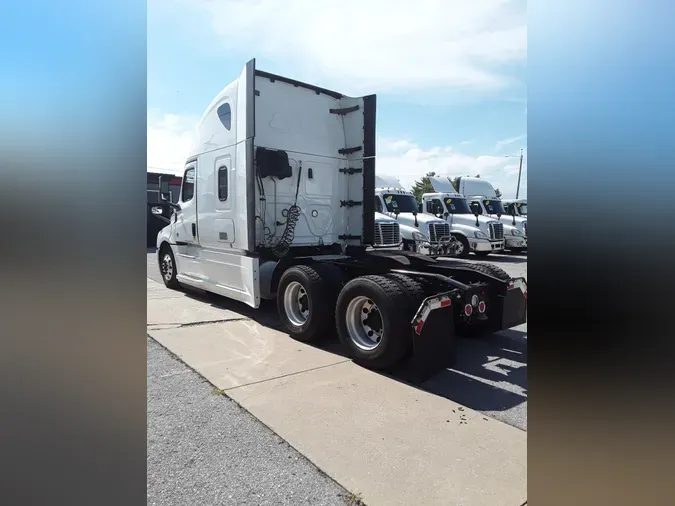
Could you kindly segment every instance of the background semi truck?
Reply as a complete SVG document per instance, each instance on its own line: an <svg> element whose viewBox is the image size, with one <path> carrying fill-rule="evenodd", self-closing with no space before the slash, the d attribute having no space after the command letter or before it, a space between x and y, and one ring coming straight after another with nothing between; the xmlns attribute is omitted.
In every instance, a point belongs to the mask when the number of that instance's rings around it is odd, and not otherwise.
<svg viewBox="0 0 675 506"><path fill-rule="evenodd" d="M505 234L504 225L497 220L485 217L477 216L472 212L466 199L457 193L450 182L439 178L431 177L430 182L436 192L423 194L421 208L424 214L441 218L447 222L453 236L458 241L458 256L465 258L472 252L478 256L486 256L493 252L498 253L503 251L505 247Z"/></svg>
<svg viewBox="0 0 675 506"><path fill-rule="evenodd" d="M203 289L258 307L263 299L275 299L280 319L290 335L301 341L314 341L336 330L347 354L369 368L391 368L410 356L441 367L450 359L455 333L479 334L508 328L526 322L527 290L524 278L512 278L495 266L454 261L441 262L415 252L374 249L376 231L375 210L376 96L353 98L329 90L258 70L253 59L247 64L238 79L226 86L209 104L199 124L194 154L186 161L179 203L164 202L175 210L168 225L157 235L157 256L165 285L176 290L181 284Z"/></svg>
<svg viewBox="0 0 675 506"><path fill-rule="evenodd" d="M374 214L375 228L372 247L378 249L394 249L399 250L403 248L403 238L401 234L400 227L397 221L383 214L375 212Z"/></svg>
<svg viewBox="0 0 675 506"><path fill-rule="evenodd" d="M501 199L507 214L510 216L514 215L518 217L527 218L527 199Z"/></svg>
<svg viewBox="0 0 675 506"><path fill-rule="evenodd" d="M468 177L459 178L457 191L468 199L474 210L479 214L495 218L517 229L524 238L527 239L527 216L521 217L507 212L491 183L485 179ZM512 249L526 249L527 245L521 246L514 243ZM516 243L516 238L512 240Z"/></svg>
<svg viewBox="0 0 675 506"><path fill-rule="evenodd" d="M387 176L376 176L375 203L375 208L378 213L383 213L399 221L403 242L403 250L414 251L436 257L440 256L449 257L457 255L457 245L450 231L450 227L444 220L431 216L419 213L416 200L412 193L404 189L395 178Z"/></svg>

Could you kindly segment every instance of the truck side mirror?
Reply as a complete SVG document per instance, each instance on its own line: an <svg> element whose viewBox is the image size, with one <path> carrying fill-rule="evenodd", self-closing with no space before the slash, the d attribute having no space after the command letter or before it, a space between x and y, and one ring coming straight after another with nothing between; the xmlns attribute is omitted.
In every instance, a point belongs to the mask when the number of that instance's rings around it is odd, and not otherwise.
<svg viewBox="0 0 675 506"><path fill-rule="evenodd" d="M443 213L444 218L447 219L447 217L448 217L450 213L446 211L447 212Z"/></svg>
<svg viewBox="0 0 675 506"><path fill-rule="evenodd" d="M417 218L418 213L417 211L413 211L414 220L414 226L416 227L420 226L419 225Z"/></svg>

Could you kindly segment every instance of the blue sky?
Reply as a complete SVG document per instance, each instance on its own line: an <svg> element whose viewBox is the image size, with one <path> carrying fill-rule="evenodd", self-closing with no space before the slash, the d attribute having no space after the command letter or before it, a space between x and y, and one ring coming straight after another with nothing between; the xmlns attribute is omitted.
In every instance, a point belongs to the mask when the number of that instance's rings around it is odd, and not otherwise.
<svg viewBox="0 0 675 506"><path fill-rule="evenodd" d="M148 0L148 165L179 168L189 153L195 123L213 97L239 74L245 62L254 56L260 68L356 96L373 93L378 94L378 173L397 175L406 186L429 170L452 176L481 173L507 196L515 196L518 158L505 158L526 149L521 195L527 195L526 2L518 0L420 0L399 5L382 0L321 0Z"/></svg>

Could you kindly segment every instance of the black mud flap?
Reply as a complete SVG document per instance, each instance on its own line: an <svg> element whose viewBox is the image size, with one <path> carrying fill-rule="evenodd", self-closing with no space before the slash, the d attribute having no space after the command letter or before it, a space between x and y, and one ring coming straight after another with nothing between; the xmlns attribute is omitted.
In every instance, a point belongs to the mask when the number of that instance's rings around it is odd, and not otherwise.
<svg viewBox="0 0 675 506"><path fill-rule="evenodd" d="M524 278L515 278L510 280L506 295L503 301L502 320L501 330L505 330L527 322L527 285Z"/></svg>
<svg viewBox="0 0 675 506"><path fill-rule="evenodd" d="M405 380L416 383L425 381L437 373L447 368L453 364L455 357L455 335L454 314L452 304L453 292L429 297L424 300L412 322L412 329L413 347L412 356L400 372Z"/></svg>

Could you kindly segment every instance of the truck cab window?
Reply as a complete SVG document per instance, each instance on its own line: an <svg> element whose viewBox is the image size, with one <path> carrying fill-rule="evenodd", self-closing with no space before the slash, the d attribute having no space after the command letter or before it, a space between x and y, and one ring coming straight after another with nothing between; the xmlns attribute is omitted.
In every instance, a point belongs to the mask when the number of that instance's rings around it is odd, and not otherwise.
<svg viewBox="0 0 675 506"><path fill-rule="evenodd" d="M428 212L435 215L443 214L444 210L441 201L438 199L432 199L434 200L427 201L427 212Z"/></svg>
<svg viewBox="0 0 675 506"><path fill-rule="evenodd" d="M384 203L388 212L411 213L419 211L416 199L412 195L398 194L384 194Z"/></svg>
<svg viewBox="0 0 675 506"><path fill-rule="evenodd" d="M228 172L227 167L223 166L218 169L218 197L220 201L226 201L228 197Z"/></svg>
<svg viewBox="0 0 675 506"><path fill-rule="evenodd" d="M376 196L375 201L375 210L376 212L381 213L383 212L383 208L381 200L379 196Z"/></svg>
<svg viewBox="0 0 675 506"><path fill-rule="evenodd" d="M446 211L452 214L471 214L474 212L470 208L465 198L449 197L444 198L445 203Z"/></svg>
<svg viewBox="0 0 675 506"><path fill-rule="evenodd" d="M195 168L193 167L186 170L183 181L182 194L181 198L182 202L188 202L193 199L194 192L195 172Z"/></svg>
<svg viewBox="0 0 675 506"><path fill-rule="evenodd" d="M217 113L220 120L224 127L229 131L231 128L231 108L229 103L225 103L218 107Z"/></svg>
<svg viewBox="0 0 675 506"><path fill-rule="evenodd" d="M483 202L488 214L507 214L500 200L485 199Z"/></svg>

